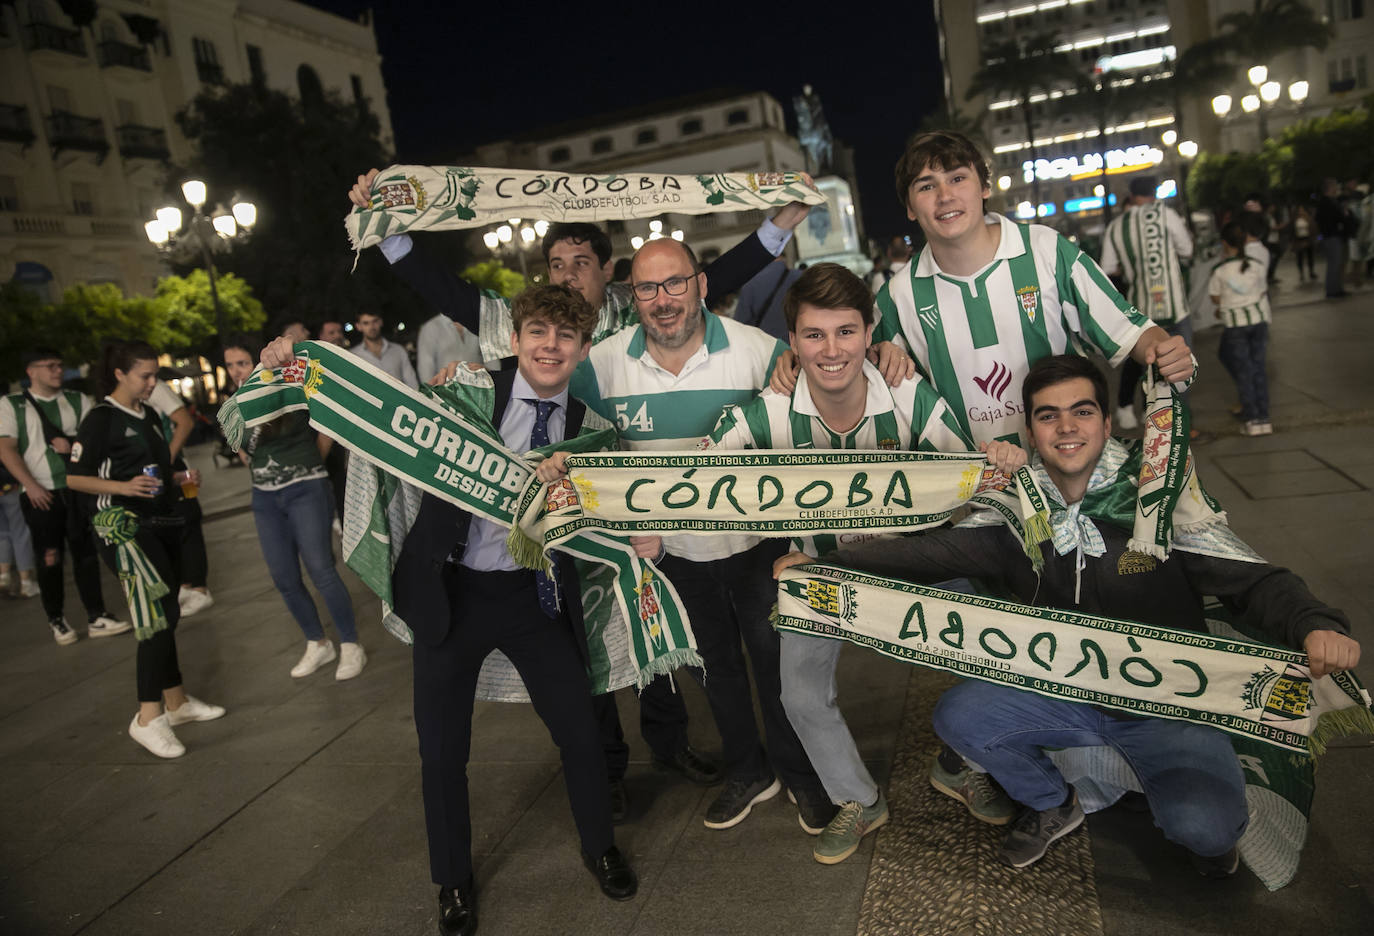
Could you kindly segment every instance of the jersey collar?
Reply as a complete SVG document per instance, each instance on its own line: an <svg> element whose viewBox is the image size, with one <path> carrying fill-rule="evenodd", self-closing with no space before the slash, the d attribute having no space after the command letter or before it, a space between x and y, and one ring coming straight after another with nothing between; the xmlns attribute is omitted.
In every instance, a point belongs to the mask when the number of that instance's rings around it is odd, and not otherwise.
<svg viewBox="0 0 1374 936"><path fill-rule="evenodd" d="M104 399L104 401L119 410L135 418L143 419L148 408L148 404L143 404L143 411L136 411L124 406L111 396L107 395Z"/></svg>
<svg viewBox="0 0 1374 936"><path fill-rule="evenodd" d="M1025 246L1018 230L1016 222L999 213L989 213L984 216L984 224L998 223L1001 227L1001 236L993 258L989 265L1003 259L1018 257L1025 253ZM922 250L913 275L920 277L932 277L936 275L953 276L942 271L935 259L928 243ZM973 277L953 277L961 279L970 279ZM982 273L986 266L973 275Z"/></svg>
<svg viewBox="0 0 1374 936"><path fill-rule="evenodd" d="M704 345L707 353L711 354L728 348L729 342L725 328L720 321L719 317L707 310L703 304L701 308L704 332ZM643 357L647 349L643 323L637 325L627 348L627 355L637 359Z"/></svg>
<svg viewBox="0 0 1374 936"><path fill-rule="evenodd" d="M895 407L890 390L877 367L866 359L863 362L863 376L867 383L867 388L864 411L865 418L879 414L893 411ZM796 413L817 418L822 418L811 396L805 371L799 372L792 400L792 409Z"/></svg>

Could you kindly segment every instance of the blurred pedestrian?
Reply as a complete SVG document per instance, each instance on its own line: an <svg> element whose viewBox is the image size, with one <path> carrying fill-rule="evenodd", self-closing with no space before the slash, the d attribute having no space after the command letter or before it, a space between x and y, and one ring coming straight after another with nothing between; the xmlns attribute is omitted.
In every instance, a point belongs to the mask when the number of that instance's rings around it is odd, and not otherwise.
<svg viewBox="0 0 1374 936"><path fill-rule="evenodd" d="M174 635L181 612L176 596L181 580L181 518L176 512L171 490L174 485L199 482L199 471L174 472L160 417L145 404L157 381L157 352L144 342L110 342L103 351L97 373L106 397L82 420L72 452L67 482L72 490L86 496L103 561L119 576L129 604L137 640L136 677L139 708L128 727L130 738L159 757L174 758L186 753L173 727L223 717L226 709L197 699L185 692Z"/></svg>
<svg viewBox="0 0 1374 936"><path fill-rule="evenodd" d="M1340 298L1346 295L1343 276L1346 257L1346 239L1351 233L1347 227L1347 216L1339 200L1340 188L1335 178L1327 178L1322 182L1321 196L1317 204L1315 219L1319 241L1326 266L1325 273L1325 293L1327 298Z"/></svg>
<svg viewBox="0 0 1374 936"><path fill-rule="evenodd" d="M0 459L23 488L21 525L26 527L41 566L36 570L37 586L54 639L60 646L75 643L79 637L64 617L64 547L71 550L75 582L88 616L88 636L94 638L126 633L132 626L109 615L103 599L96 545L87 516L67 486L67 471L79 425L93 405L89 396L62 388L62 357L56 350L37 348L23 354L30 388L0 401Z"/></svg>
<svg viewBox="0 0 1374 936"><path fill-rule="evenodd" d="M310 330L303 321L295 320L291 320L286 323L282 331L282 335L290 340L294 343L309 340L311 336Z"/></svg>
<svg viewBox="0 0 1374 936"><path fill-rule="evenodd" d="M347 348L348 344L343 326L339 321L329 320L321 324L319 339L343 348Z"/></svg>
<svg viewBox="0 0 1374 936"><path fill-rule="evenodd" d="M182 617L188 617L212 606L215 602L208 588L208 555L203 532L203 512L200 506L197 486L189 486L184 489L179 487L173 492L177 513L185 520L182 526L183 552L182 585L178 596ZM194 421L184 399L166 381L159 380L147 403L162 418L164 433L175 470L185 470L184 447L194 427Z"/></svg>
<svg viewBox="0 0 1374 936"><path fill-rule="evenodd" d="M1307 279L1316 280L1314 249L1315 222L1308 207L1301 203L1294 207L1292 225L1292 246L1299 273L1299 283L1303 282Z"/></svg>
<svg viewBox="0 0 1374 936"><path fill-rule="evenodd" d="M17 481L10 477L0 480L0 591L8 596L16 584L15 573L18 572L18 589L13 593L22 598L36 597L40 592L35 577L34 557L31 537L23 515L20 500L22 495L21 488Z"/></svg>
<svg viewBox="0 0 1374 936"><path fill-rule="evenodd" d="M322 458L333 442L310 427L308 414L297 410L250 431L241 449L247 456L252 475L252 507L262 551L272 580L307 640L305 650L290 675L303 678L338 657L335 679L344 680L357 676L366 664L366 654L358 641L351 599L338 573L332 551L330 487ZM241 384L252 373L261 352L260 344L243 336L229 339L225 348L226 369L235 385ZM302 561L325 602L340 638L339 652L326 637L315 605L305 588L300 569Z"/></svg>
<svg viewBox="0 0 1374 936"><path fill-rule="evenodd" d="M416 371L419 381L426 383L448 363L453 361L482 362L480 345L477 336L460 324L438 312L420 327L416 342Z"/></svg>
<svg viewBox="0 0 1374 936"><path fill-rule="evenodd" d="M415 371L405 350L401 345L391 343L382 334L384 319L376 313L363 311L358 313L354 323L363 340L350 350L357 355L408 386L418 389L418 382Z"/></svg>
<svg viewBox="0 0 1374 936"><path fill-rule="evenodd" d="M1233 222L1221 230L1225 258L1213 271L1208 290L1224 328L1218 351L1220 359L1237 386L1241 400L1245 434L1251 436L1272 434L1273 429L1269 415L1269 399L1266 366L1266 354L1269 332L1270 313L1267 299L1267 270L1265 264L1252 258L1246 251L1247 232L1242 224Z"/></svg>

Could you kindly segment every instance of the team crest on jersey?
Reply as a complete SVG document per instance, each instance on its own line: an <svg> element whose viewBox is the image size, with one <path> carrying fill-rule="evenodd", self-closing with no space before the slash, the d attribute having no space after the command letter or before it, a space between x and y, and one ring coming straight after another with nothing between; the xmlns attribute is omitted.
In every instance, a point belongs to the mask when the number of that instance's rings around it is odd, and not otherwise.
<svg viewBox="0 0 1374 936"><path fill-rule="evenodd" d="M1039 305L1039 286L1024 286L1016 290L1021 306L1029 321L1034 323Z"/></svg>
<svg viewBox="0 0 1374 936"><path fill-rule="evenodd" d="M899 443L898 440L887 438L882 438L877 443L877 447L882 450L896 451L899 447Z"/></svg>

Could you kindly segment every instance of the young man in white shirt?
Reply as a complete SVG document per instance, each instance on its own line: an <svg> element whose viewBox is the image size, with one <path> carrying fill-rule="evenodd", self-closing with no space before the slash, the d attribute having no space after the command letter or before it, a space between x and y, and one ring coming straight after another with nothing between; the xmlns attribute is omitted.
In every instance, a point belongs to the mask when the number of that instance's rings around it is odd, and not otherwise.
<svg viewBox="0 0 1374 936"><path fill-rule="evenodd" d="M350 350L357 355L408 386L418 388L419 383L414 369L404 348L390 342L382 336L383 318L379 315L369 312L360 312L355 319L355 327L362 337L362 341Z"/></svg>

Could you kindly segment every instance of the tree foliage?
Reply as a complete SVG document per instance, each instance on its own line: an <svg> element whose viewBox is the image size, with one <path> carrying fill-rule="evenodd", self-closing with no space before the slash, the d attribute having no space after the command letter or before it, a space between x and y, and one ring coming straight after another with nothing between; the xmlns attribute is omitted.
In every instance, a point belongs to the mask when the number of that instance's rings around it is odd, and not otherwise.
<svg viewBox="0 0 1374 936"><path fill-rule="evenodd" d="M1364 109L1340 111L1296 123L1286 128L1264 148L1263 156L1274 178L1276 188L1295 196L1304 196L1317 191L1323 178L1369 180L1374 173L1374 97L1367 98Z"/></svg>
<svg viewBox="0 0 1374 936"><path fill-rule="evenodd" d="M461 278L483 290L489 290L507 298L512 298L526 286L525 279L522 275L507 268L496 259L471 264L458 273Z"/></svg>
<svg viewBox="0 0 1374 936"><path fill-rule="evenodd" d="M1246 64L1268 64L1273 57L1285 52L1308 47L1323 50L1334 35L1334 28L1317 14L1312 5L1302 0L1252 0L1252 9L1230 12L1217 20L1216 43L1235 59Z"/></svg>
<svg viewBox="0 0 1374 936"><path fill-rule="evenodd" d="M190 172L205 179L213 199L227 202L234 192L258 205L258 221L250 237L217 263L247 280L273 320L299 319L311 324L327 318L349 321L362 309L380 312L393 324L403 321L415 326L428 317L426 307L386 269L386 261L371 249L355 259L342 226L349 208L345 194L360 173L389 164L390 156L379 139L378 119L363 105L344 101L334 93L304 103L278 91L246 84L206 88L176 119L197 152L187 167L168 176L170 191Z"/></svg>
<svg viewBox="0 0 1374 936"><path fill-rule="evenodd" d="M172 276L158 279L155 302L159 316L160 342L154 346L172 352L207 348L214 344L216 320L208 275L203 269L196 269L185 277ZM246 281L231 273L217 275L216 286L228 334L255 333L265 325L266 317L262 303L254 297Z"/></svg>
<svg viewBox="0 0 1374 936"><path fill-rule="evenodd" d="M1187 185L1187 194L1191 206L1217 212L1241 205L1248 193L1270 191L1272 184L1271 169L1263 154L1238 153L1218 154L1204 152L1198 156L1189 173Z"/></svg>

